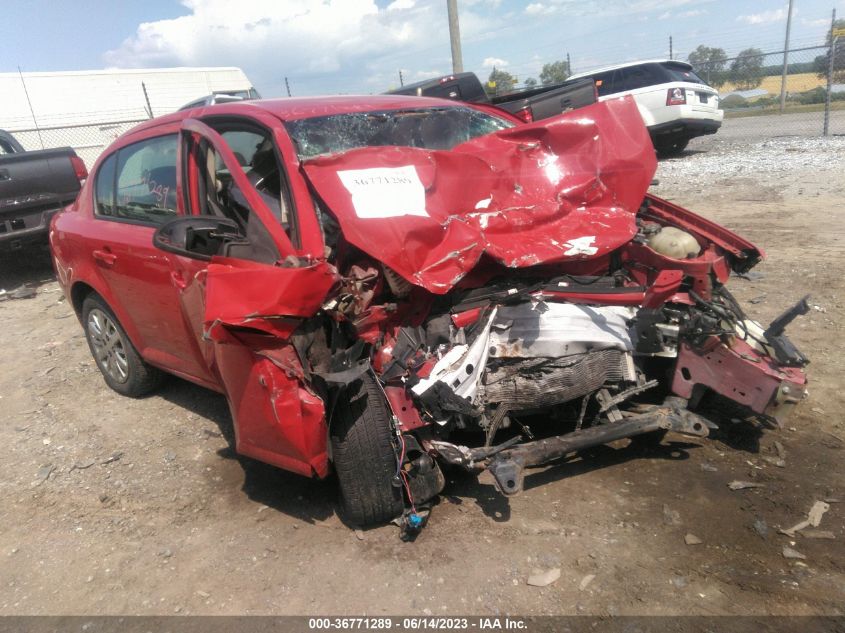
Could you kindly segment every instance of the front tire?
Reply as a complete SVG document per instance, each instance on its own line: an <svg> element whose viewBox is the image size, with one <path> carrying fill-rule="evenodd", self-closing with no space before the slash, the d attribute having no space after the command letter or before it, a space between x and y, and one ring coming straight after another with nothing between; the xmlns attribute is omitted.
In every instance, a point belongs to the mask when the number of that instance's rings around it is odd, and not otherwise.
<svg viewBox="0 0 845 633"><path fill-rule="evenodd" d="M120 394L131 397L138 397L148 394L159 385L163 376L162 372L143 361L113 312L99 296L93 294L86 297L82 305L82 321L89 348L107 385Z"/></svg>
<svg viewBox="0 0 845 633"><path fill-rule="evenodd" d="M372 376L366 374L346 387L338 399L330 435L334 466L340 484L343 512L351 523L362 526L388 521L400 515L404 508L402 490L393 484L397 466L397 460L392 441L391 415L382 393Z"/></svg>

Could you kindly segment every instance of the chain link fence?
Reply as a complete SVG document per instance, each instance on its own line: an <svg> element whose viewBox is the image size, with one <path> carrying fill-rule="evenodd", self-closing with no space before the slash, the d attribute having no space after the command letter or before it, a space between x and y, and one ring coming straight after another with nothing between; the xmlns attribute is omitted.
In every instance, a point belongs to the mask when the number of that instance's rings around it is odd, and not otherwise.
<svg viewBox="0 0 845 633"><path fill-rule="evenodd" d="M725 120L719 137L761 138L779 136L804 136L845 135L845 43L839 43L840 51L835 52L835 64L830 64L831 46L820 46L765 53L757 49L748 49L737 57L711 60L707 62L694 64L695 70L712 86L719 90L722 108L725 112Z"/></svg>
<svg viewBox="0 0 845 633"><path fill-rule="evenodd" d="M133 127L147 119L105 121L97 123L60 126L49 126L33 128L8 129L23 147L27 151L68 146L72 147L90 169L103 150L119 136Z"/></svg>

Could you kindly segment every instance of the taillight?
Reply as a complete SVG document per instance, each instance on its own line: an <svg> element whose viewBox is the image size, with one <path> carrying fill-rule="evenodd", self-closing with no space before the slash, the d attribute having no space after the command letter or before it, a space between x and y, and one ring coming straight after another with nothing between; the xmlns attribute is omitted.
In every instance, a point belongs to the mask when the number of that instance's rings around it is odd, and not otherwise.
<svg viewBox="0 0 845 633"><path fill-rule="evenodd" d="M670 88L667 93L666 106L678 105L686 104L686 91L681 88Z"/></svg>
<svg viewBox="0 0 845 633"><path fill-rule="evenodd" d="M80 157L76 156L72 156L70 160L76 177L80 182L80 184L86 180L88 176L88 172L86 167L83 161Z"/></svg>
<svg viewBox="0 0 845 633"><path fill-rule="evenodd" d="M526 106L513 114L526 123L530 123L534 121L532 111L530 106Z"/></svg>

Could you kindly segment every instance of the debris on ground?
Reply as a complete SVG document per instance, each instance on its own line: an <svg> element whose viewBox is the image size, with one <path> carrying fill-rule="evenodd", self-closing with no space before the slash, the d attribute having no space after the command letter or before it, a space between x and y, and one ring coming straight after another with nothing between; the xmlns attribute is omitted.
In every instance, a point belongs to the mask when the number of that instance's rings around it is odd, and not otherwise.
<svg viewBox="0 0 845 633"><path fill-rule="evenodd" d="M103 465L118 461L123 455L123 451L117 451L100 463L102 463Z"/></svg>
<svg viewBox="0 0 845 633"><path fill-rule="evenodd" d="M684 538L686 545L698 545L704 543L701 539L695 535L691 533L687 533Z"/></svg>
<svg viewBox="0 0 845 633"><path fill-rule="evenodd" d="M70 467L69 472L71 472L74 470L84 470L92 466L97 462L93 459L87 459L80 461L76 462Z"/></svg>
<svg viewBox="0 0 845 633"><path fill-rule="evenodd" d="M668 505L664 504L663 507L663 512L664 522L668 525L681 525L680 513L675 510L671 510Z"/></svg>
<svg viewBox="0 0 845 633"><path fill-rule="evenodd" d="M35 297L37 293L36 289L28 286L21 286L11 291L7 291L4 289L0 289L0 301L18 299L26 299Z"/></svg>
<svg viewBox="0 0 845 633"><path fill-rule="evenodd" d="M754 531L763 539L767 538L768 534L768 526L765 520L759 518L754 521L753 526Z"/></svg>
<svg viewBox="0 0 845 633"><path fill-rule="evenodd" d="M834 532L827 530L809 529L805 529L800 532L801 536L805 538L812 539L827 539L832 540L836 538Z"/></svg>
<svg viewBox="0 0 845 633"><path fill-rule="evenodd" d="M591 574L584 576L579 585L579 590L584 591L589 585L597 576L594 574Z"/></svg>
<svg viewBox="0 0 845 633"><path fill-rule="evenodd" d="M365 536L363 531L360 529L354 529L354 534L357 539L361 541L365 541Z"/></svg>
<svg viewBox="0 0 845 633"><path fill-rule="evenodd" d="M49 478L52 473L57 468L53 465L49 464L40 468L36 475L36 479L34 480L32 485L35 486L40 485Z"/></svg>
<svg viewBox="0 0 845 633"><path fill-rule="evenodd" d="M794 537L796 532L803 530L804 528L811 527L815 528L819 527L822 517L830 508L829 504L822 501L815 501L808 514L807 519L802 521L790 528L780 530L781 533L790 537Z"/></svg>
<svg viewBox="0 0 845 633"><path fill-rule="evenodd" d="M765 487L764 484L745 481L735 480L728 483L728 487L732 490L741 490L753 488L760 488Z"/></svg>
<svg viewBox="0 0 845 633"><path fill-rule="evenodd" d="M794 549L785 546L782 551L783 557L789 559L799 559L803 560L807 558L805 555L799 552Z"/></svg>
<svg viewBox="0 0 845 633"><path fill-rule="evenodd" d="M531 586L544 587L556 582L561 577L561 572L560 568L553 568L545 571L539 570L534 570L527 580L527 584Z"/></svg>

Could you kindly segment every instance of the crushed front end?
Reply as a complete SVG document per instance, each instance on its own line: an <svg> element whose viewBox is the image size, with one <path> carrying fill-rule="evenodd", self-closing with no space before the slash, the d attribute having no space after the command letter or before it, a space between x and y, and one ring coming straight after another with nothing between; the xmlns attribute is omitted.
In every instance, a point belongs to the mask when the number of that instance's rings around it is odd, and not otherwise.
<svg viewBox="0 0 845 633"><path fill-rule="evenodd" d="M730 275L747 273L764 256L758 248L727 229L647 192L656 167L652 149L632 101L621 100L588 108L558 119L490 135L442 153L403 148L364 149L307 162L304 169L316 191L330 258L344 281L323 308L322 355L302 350L305 365L331 387L340 389L366 372L376 379L389 406L396 439L397 479L411 508L439 493L445 481L438 465L446 463L475 471L490 469L502 494L520 492L525 468L542 465L583 449L624 438L659 437L670 431L701 439L717 422L694 412L709 393L725 398L763 420L780 421L806 394L805 358L783 333L789 322L807 309L801 301L766 329L748 317L726 287ZM384 186L399 199L394 207L374 206L360 193L370 186Z"/></svg>

